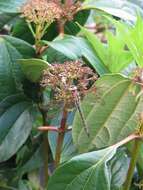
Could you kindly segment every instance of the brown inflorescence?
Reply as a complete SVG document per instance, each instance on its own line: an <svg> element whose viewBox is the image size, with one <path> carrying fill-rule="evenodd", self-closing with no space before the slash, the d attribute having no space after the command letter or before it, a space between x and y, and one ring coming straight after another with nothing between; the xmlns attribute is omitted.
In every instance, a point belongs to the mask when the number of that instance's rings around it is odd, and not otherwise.
<svg viewBox="0 0 143 190"><path fill-rule="evenodd" d="M143 85L143 69L142 68L138 68L134 70L133 75L133 81L139 83Z"/></svg>
<svg viewBox="0 0 143 190"><path fill-rule="evenodd" d="M41 25L42 23L46 23L50 24L57 19L59 19L61 17L62 11L59 5L53 1L41 0L28 0L27 2L21 9L22 16L29 22L32 22L36 24L36 25L40 24Z"/></svg>
<svg viewBox="0 0 143 190"><path fill-rule="evenodd" d="M80 7L80 3L79 2L75 3L64 3L64 4L59 0L28 0L21 9L22 17L26 18L27 21L30 22L37 24L46 23L51 24L53 21L58 20L68 21L72 20L74 16Z"/></svg>
<svg viewBox="0 0 143 190"><path fill-rule="evenodd" d="M80 2L76 2L78 3L64 4L62 6L62 14L61 18L65 20L65 21L69 21L73 20L74 16L80 8L81 6Z"/></svg>
<svg viewBox="0 0 143 190"><path fill-rule="evenodd" d="M79 97L83 97L88 91L89 88L91 84L92 83L97 79L97 75L88 67L84 65L82 61L78 60L79 61L69 61L65 62L62 64L56 63L44 71L42 80L41 81L41 86L44 87L49 87L54 91L55 95L55 99L58 101L64 101L70 104L73 103L74 103L74 91L78 92Z"/></svg>

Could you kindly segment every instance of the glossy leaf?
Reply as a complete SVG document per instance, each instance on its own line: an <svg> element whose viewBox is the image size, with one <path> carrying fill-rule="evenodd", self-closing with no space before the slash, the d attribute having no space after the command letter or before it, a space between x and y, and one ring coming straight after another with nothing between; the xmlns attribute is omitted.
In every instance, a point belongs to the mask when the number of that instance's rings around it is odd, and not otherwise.
<svg viewBox="0 0 143 190"><path fill-rule="evenodd" d="M77 44L76 39L77 41L77 38L73 36L66 36L63 38L59 37L54 40L55 41L49 42L44 41L44 43L48 45L54 49L55 49L60 52L64 54L66 56L71 59L78 59L81 55L81 48L80 50L79 46L75 45Z"/></svg>
<svg viewBox="0 0 143 190"><path fill-rule="evenodd" d="M19 167L17 172L21 175L22 174L26 174L24 173L30 172L39 168L43 166L43 158L42 154L43 156L42 146L41 146L37 148L35 152L32 152L31 156L30 157L25 164L23 164L20 168Z"/></svg>
<svg viewBox="0 0 143 190"><path fill-rule="evenodd" d="M122 149L119 151L117 151L116 156L111 160L109 165L111 176L111 190L113 189L114 190L120 190L122 185L124 184L127 174L127 173L129 166L129 159L127 155L124 150L124 148L122 151Z"/></svg>
<svg viewBox="0 0 143 190"><path fill-rule="evenodd" d="M50 47L49 47L44 54L44 57L43 55L44 60L48 61L50 63L58 62L62 63L66 61L71 60L70 58L66 57L63 53L59 52L54 49Z"/></svg>
<svg viewBox="0 0 143 190"><path fill-rule="evenodd" d="M130 134L135 131L137 126L138 120L138 114L143 111L143 103L142 99L136 101L136 95L140 92L140 87L137 85L134 86L131 80L121 75L106 75L102 77L95 83L96 91L89 94L85 97L81 105L90 135L88 138L83 128L82 123L80 116L77 111L73 125L73 139L75 144L80 152L86 152L95 148L100 148L108 146L113 144L126 137ZM136 90L132 91L135 86Z"/></svg>
<svg viewBox="0 0 143 190"><path fill-rule="evenodd" d="M14 95L6 98L0 103L0 153L1 151L0 158L0 162L6 161L7 160L16 153L26 140L30 133L32 126L32 120L31 109L32 107L31 102L27 101L26 98L21 95Z"/></svg>
<svg viewBox="0 0 143 190"><path fill-rule="evenodd" d="M76 23L77 22L81 25L83 26L86 22L90 14L90 10L81 10L73 17L75 18L71 21L66 22L65 27L65 34L74 35L76 35L80 30ZM31 33L27 24L24 19L21 18L16 21L16 22L13 26L12 31L12 35L16 37L24 40L32 44L34 44L34 39ZM59 35L58 27L57 26L57 22L54 22L48 27L45 34L43 38L43 40L47 40L51 41ZM3 16L2 19L4 19Z"/></svg>
<svg viewBox="0 0 143 190"><path fill-rule="evenodd" d="M17 17L17 13L0 13L0 29L6 24L7 24L13 19Z"/></svg>
<svg viewBox="0 0 143 190"><path fill-rule="evenodd" d="M22 59L18 61L20 64L23 72L27 78L28 79L33 82L38 82L41 77L42 74L44 70L45 69L47 68L49 64L47 62L40 59Z"/></svg>
<svg viewBox="0 0 143 190"><path fill-rule="evenodd" d="M97 56L94 51L92 47L87 40L86 40L82 38L71 36L66 35L64 38L58 38L51 42L44 41L44 43L49 45L51 47L65 56L70 59L74 60L78 59L82 57L85 57L86 59L97 72L101 75L109 72L109 70L107 68L101 61ZM44 54L46 55L46 51Z"/></svg>
<svg viewBox="0 0 143 190"><path fill-rule="evenodd" d="M143 42L142 35L141 35L143 31L143 20L140 15L139 17L138 15L137 23L136 21L135 25L131 26L126 25L123 23L117 23L115 24L120 31L122 35L123 40L125 41L128 47L134 58L134 59L138 65L139 67L143 67L143 58L142 53L143 55L143 49L142 44Z"/></svg>
<svg viewBox="0 0 143 190"><path fill-rule="evenodd" d="M13 37L19 38L33 45L35 41L33 36L27 24L27 23L24 18L20 18L18 19L17 19L15 23L13 25L11 33Z"/></svg>
<svg viewBox="0 0 143 190"><path fill-rule="evenodd" d="M68 21L65 26L65 34L72 35L76 35L80 30L76 23L77 22L81 25L83 26L86 22L90 14L90 10L82 10L78 11L76 15L74 17L73 21Z"/></svg>
<svg viewBox="0 0 143 190"><path fill-rule="evenodd" d="M0 3L0 12L11 13L18 13L20 11L20 7L27 1L25 0L1 0Z"/></svg>
<svg viewBox="0 0 143 190"><path fill-rule="evenodd" d="M21 82L20 84L21 79L23 76L19 66L16 62L17 62L17 59L25 58L29 58L33 56L35 56L35 52L33 48L27 43L21 40L8 36L0 36L0 90L1 88L0 95L0 100L1 100L7 96L14 93L18 90L21 90Z"/></svg>
<svg viewBox="0 0 143 190"><path fill-rule="evenodd" d="M108 32L107 39L107 45L103 44L96 35L86 29L82 27L81 28L81 32L84 34L88 41L92 46L94 50L94 52L103 63L109 69L111 73L116 73L120 72L124 69L131 63L133 59L132 54L128 51L124 49L125 47L125 43L123 38L119 32L115 32L117 33L114 35L110 32Z"/></svg>
<svg viewBox="0 0 143 190"><path fill-rule="evenodd" d="M21 190L29 190L28 186L24 181L20 180L19 182L18 189Z"/></svg>
<svg viewBox="0 0 143 190"><path fill-rule="evenodd" d="M83 9L93 9L97 10L102 11L125 20L129 20L134 22L136 19L136 14L137 10L141 12L141 13L143 12L141 8L138 6L134 4L127 1L117 0L119 1L113 0L108 1L106 0L97 0L99 1L91 0L86 0L83 4Z"/></svg>
<svg viewBox="0 0 143 190"><path fill-rule="evenodd" d="M48 190L70 190L74 189L83 190L81 189L88 190L93 190L97 189L108 190L114 190L114 188L112 188L112 180L114 177L115 173L112 175L111 167L110 162L114 157L117 151L115 147L110 147L105 149L93 152L82 154L73 158L58 168L50 179L48 186ZM127 159L124 160L119 160L123 163L119 166L123 165L122 166L124 165L123 161L127 164ZM116 174L118 175L122 175L122 171L120 174L120 172L121 167ZM121 184L120 185L124 182L125 178L124 178ZM124 169L125 173L126 173L127 169L126 172Z"/></svg>

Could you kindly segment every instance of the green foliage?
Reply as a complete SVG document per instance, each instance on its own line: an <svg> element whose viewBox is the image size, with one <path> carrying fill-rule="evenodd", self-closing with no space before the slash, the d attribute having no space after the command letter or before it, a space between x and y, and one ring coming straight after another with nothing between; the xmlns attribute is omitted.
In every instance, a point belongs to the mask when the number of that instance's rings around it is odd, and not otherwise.
<svg viewBox="0 0 143 190"><path fill-rule="evenodd" d="M142 37L143 27L143 21L141 17L142 16L138 16L137 20L135 24L136 25L130 26L128 26L122 23L117 23L116 25L122 35L122 38L127 45L134 58L134 59L138 65L139 67L143 67L143 49L142 45L143 41Z"/></svg>
<svg viewBox="0 0 143 190"><path fill-rule="evenodd" d="M26 3L26 0L1 0L0 3L0 10L1 12L10 13L17 13L21 10L18 9L24 4L25 1Z"/></svg>
<svg viewBox="0 0 143 190"><path fill-rule="evenodd" d="M96 35L86 29L82 27L81 26L81 30L89 42L92 46L95 52L95 53L104 65L109 69L111 73L116 73L120 72L124 69L130 64L132 60L132 56L130 52L126 50L125 49L125 43L120 33L116 32L116 35L115 35L110 32L107 33L107 43L106 45L102 43Z"/></svg>
<svg viewBox="0 0 143 190"><path fill-rule="evenodd" d="M16 13L0 13L0 31L2 29L5 24L9 23L12 19L16 18L18 14Z"/></svg>
<svg viewBox="0 0 143 190"><path fill-rule="evenodd" d="M29 158L24 160L24 154L23 157L21 159L19 158L20 161L24 161L23 162L17 169L17 173L20 175L28 173L34 171L36 169L38 169L43 166L43 159L41 155L42 155L42 147L40 144L40 147L37 147L36 150L31 151L31 153L29 156L28 153L25 155L28 156L28 157ZM23 152L26 153L26 152L27 151ZM20 152L19 153L20 155Z"/></svg>
<svg viewBox="0 0 143 190"><path fill-rule="evenodd" d="M7 96L17 92L19 90L20 90L21 85L20 84L23 77L19 65L16 63L17 59L25 58L29 58L34 56L35 54L35 52L33 48L27 43L21 40L8 36L1 36L0 39L0 50L1 48L0 55L1 59L0 60L0 86L1 90L0 95L0 100L1 100Z"/></svg>
<svg viewBox="0 0 143 190"><path fill-rule="evenodd" d="M143 66L143 42L142 38L143 28L143 19L139 15L136 22L136 10L141 16L143 13L142 9L135 4L128 1L82 0L80 9L76 9L73 2L73 9L68 12L71 19L62 16L60 20L55 20L45 31L41 31L43 27L38 23L36 26L30 23L33 28L37 30L33 37L26 19L21 17L20 8L27 0L0 0L0 116L0 189L5 190L11 189L16 190L46 190L48 185L48 190L93 190L97 189L106 190L128 190L123 188L129 166L130 155L134 156L132 143L125 147L126 143L133 140L138 140L142 135L142 118L138 116L143 112L142 85L143 85L142 70L140 70L140 76L126 77L120 74L130 69L133 63L138 68ZM49 77L57 91L48 87L44 89L41 85L41 81L44 70L54 63L60 63L64 64L65 61L73 61L81 59L87 66L91 67L96 76L94 78L92 72L86 72L90 75L80 78L81 86L85 87L82 93L78 92L78 81L75 79L69 91L73 97L72 102L62 99L62 101L55 100L55 96L58 90L60 91L61 86L56 86L55 82L56 76L51 72ZM96 33L100 32L104 35L105 41L104 44L97 33L96 35L85 27L92 27L91 18L92 18L91 9L96 11L96 19L99 15L98 23L96 23ZM143 154L141 145L137 164L136 171L140 181L142 180L142 166ZM124 22L108 19L107 28L106 28L100 17L107 14L117 19L122 19L128 22ZM66 70L61 73L62 85L62 96L67 91ZM85 132L86 126L89 131L89 138ZM37 37L44 32L45 34L42 39ZM108 27L109 22L116 27ZM72 1L66 1L66 6L72 7L67 4ZM49 183L48 182L48 174L50 174ZM102 33L102 28L106 33Z"/></svg>
<svg viewBox="0 0 143 190"><path fill-rule="evenodd" d="M104 11L102 12L107 13L116 17L126 20L135 21L136 19L136 12L137 10L141 12L142 14L142 9L134 4L127 1L117 0L119 1L113 0L108 1L104 0L97 0L99 1L91 0L85 0L85 2L83 4L83 9L94 9L98 11Z"/></svg>
<svg viewBox="0 0 143 190"><path fill-rule="evenodd" d="M48 42L44 41L44 43L49 45L51 47L58 52L59 52L68 58L74 60L78 59L82 57L84 57L90 64L98 73L100 75L102 75L109 72L107 68L101 61L97 56L94 51L93 48L86 39L78 37L70 36L67 35L63 38L58 38L51 42ZM46 51L45 54L47 53Z"/></svg>
<svg viewBox="0 0 143 190"><path fill-rule="evenodd" d="M32 82L37 82L39 81L44 70L45 69L48 67L48 63L42 60L38 59L20 59L19 62L21 66L21 68L23 72L27 78L28 79Z"/></svg>
<svg viewBox="0 0 143 190"><path fill-rule="evenodd" d="M125 180L125 176L124 172L126 173L128 168L127 165L127 158L122 152L122 154L121 158L118 153L115 157L116 151L116 147L109 147L109 148L93 152L82 154L73 158L56 170L54 174L51 178L49 182L48 189L51 190L64 190L79 189L92 190L96 189L109 190L114 190L118 185L121 186ZM116 181L116 180L121 174L122 176L122 181ZM122 172L121 168L125 166L126 166ZM115 162L116 159L116 163L114 166L113 162ZM117 167L117 161L119 165ZM114 161L112 160L114 157ZM120 158L119 157L122 159L118 160Z"/></svg>
<svg viewBox="0 0 143 190"><path fill-rule="evenodd" d="M131 90L133 84L131 80L120 75L105 75L98 80L95 84L96 92L92 92L87 95L84 99L81 105L87 125L90 133L90 137L88 138L84 131L80 117L78 111L76 114L73 125L73 139L80 152L86 152L95 148L102 148L116 143L130 134L136 130L138 123L138 114L143 111L142 108L143 102L142 104L142 99L137 101L136 96L139 92L139 87L137 84L135 94Z"/></svg>
<svg viewBox="0 0 143 190"><path fill-rule="evenodd" d="M23 97L21 93L20 95L13 95L6 98L0 103L0 109L1 107L0 114L0 153L1 151L0 158L0 162L6 161L7 160L17 152L18 150L24 143L28 137L30 133L32 126L32 121L33 123L31 112L32 104L24 97Z"/></svg>
<svg viewBox="0 0 143 190"><path fill-rule="evenodd" d="M66 22L65 29L65 33L69 35L76 35L80 30L78 26L77 26L75 22L77 22L82 25L84 25L86 22L90 13L90 11L88 10L80 10L75 16L73 21L70 21ZM29 28L24 20L25 19L18 18L20 19L17 19L16 23L13 27L12 30L12 34L13 36L24 40L32 44L34 44L34 39L31 33L30 32ZM45 35L44 34L43 40L52 40L57 37L59 33L58 30L57 24L58 23L54 22L48 28ZM2 23L2 25L4 21L7 22L6 18L3 15L2 20L2 21L0 19L0 25ZM8 18L8 14L6 14L7 16ZM11 18L10 16L9 18ZM14 15L13 16L14 18Z"/></svg>
<svg viewBox="0 0 143 190"><path fill-rule="evenodd" d="M3 26L8 23L15 19L18 15L20 10L20 8L26 0L7 0L5 1L1 0L0 3L0 28L1 30Z"/></svg>
<svg viewBox="0 0 143 190"><path fill-rule="evenodd" d="M61 158L61 163L68 161L68 160L77 154L78 154L76 149L74 145L73 144L72 136L70 132L66 134L64 139ZM49 136L49 141L52 153L54 158L55 158L56 147L57 141L57 134L53 133L55 132L50 132L48 138Z"/></svg>

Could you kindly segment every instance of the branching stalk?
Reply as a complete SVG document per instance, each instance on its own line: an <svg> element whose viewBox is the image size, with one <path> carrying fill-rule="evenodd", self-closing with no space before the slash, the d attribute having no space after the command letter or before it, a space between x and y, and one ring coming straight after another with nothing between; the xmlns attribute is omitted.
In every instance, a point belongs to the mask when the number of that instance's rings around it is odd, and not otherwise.
<svg viewBox="0 0 143 190"><path fill-rule="evenodd" d="M27 22L27 24L34 38L35 38L35 33L32 27L31 23Z"/></svg>

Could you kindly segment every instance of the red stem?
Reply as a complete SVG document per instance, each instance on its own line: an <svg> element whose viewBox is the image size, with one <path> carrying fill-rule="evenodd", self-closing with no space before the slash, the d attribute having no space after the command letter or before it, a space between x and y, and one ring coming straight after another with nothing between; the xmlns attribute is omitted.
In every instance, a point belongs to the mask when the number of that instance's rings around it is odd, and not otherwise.
<svg viewBox="0 0 143 190"><path fill-rule="evenodd" d="M42 126L37 128L39 129L37 130L42 131L53 131L58 132L59 131L57 127L51 126Z"/></svg>
<svg viewBox="0 0 143 190"><path fill-rule="evenodd" d="M125 144L126 144L131 141L135 139L142 139L143 137L136 133L134 133L128 136L128 137L113 145L110 147L117 147L117 148Z"/></svg>
<svg viewBox="0 0 143 190"><path fill-rule="evenodd" d="M65 0L65 5L69 7L72 5L73 5L74 1L73 3L73 0Z"/></svg>
<svg viewBox="0 0 143 190"><path fill-rule="evenodd" d="M67 128L67 125L66 125L68 114L67 105L65 104L63 111L63 112L60 128L58 128L62 131L58 133L57 144L55 158L55 167L57 167L60 163L61 156L63 144L64 139Z"/></svg>
<svg viewBox="0 0 143 190"><path fill-rule="evenodd" d="M54 126L40 126L42 127L38 127L39 132L40 131L44 131L42 132L47 131L60 132L64 132L65 130L64 130L60 128L58 128ZM66 128L66 133L67 132L72 130L72 128L68 128L67 130Z"/></svg>
<svg viewBox="0 0 143 190"><path fill-rule="evenodd" d="M58 27L59 33L61 37L64 37L64 28L65 22L61 20L59 20L58 23Z"/></svg>

